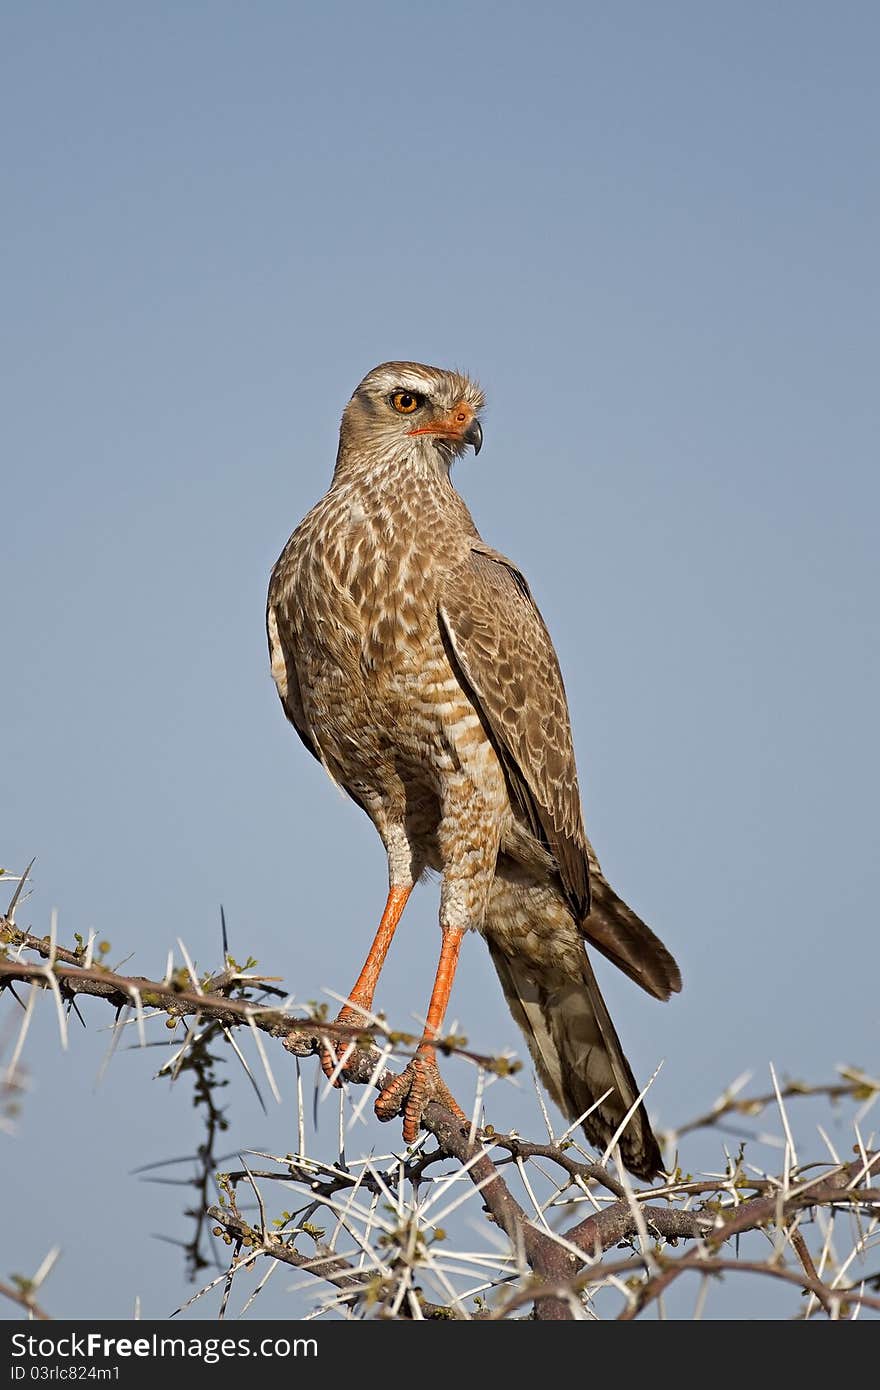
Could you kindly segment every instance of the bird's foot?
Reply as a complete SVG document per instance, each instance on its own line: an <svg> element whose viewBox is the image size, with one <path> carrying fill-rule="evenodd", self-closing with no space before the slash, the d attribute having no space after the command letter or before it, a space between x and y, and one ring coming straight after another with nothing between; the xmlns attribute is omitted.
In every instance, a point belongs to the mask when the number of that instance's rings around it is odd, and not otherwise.
<svg viewBox="0 0 880 1390"><path fill-rule="evenodd" d="M360 1050L357 1038L353 1036L351 1039L339 1039L329 1044L320 1052L320 1064L325 1075L335 1087L340 1087L351 1063ZM365 1026L367 1020L363 1011L356 1007L347 1005L342 1008L335 1023L356 1028Z"/></svg>
<svg viewBox="0 0 880 1390"><path fill-rule="evenodd" d="M414 1143L418 1134L424 1109L430 1100L436 1100L465 1121L466 1117L440 1076L434 1048L429 1044L422 1044L407 1066L381 1093L375 1104L375 1112L380 1121L387 1121L402 1113L404 1117L403 1138L408 1145Z"/></svg>

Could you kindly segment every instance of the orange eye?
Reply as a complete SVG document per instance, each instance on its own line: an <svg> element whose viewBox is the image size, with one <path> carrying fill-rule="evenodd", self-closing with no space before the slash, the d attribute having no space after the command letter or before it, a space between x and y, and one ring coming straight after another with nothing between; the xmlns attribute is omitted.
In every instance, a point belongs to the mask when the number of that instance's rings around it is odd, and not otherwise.
<svg viewBox="0 0 880 1390"><path fill-rule="evenodd" d="M422 398L414 393L403 390L399 390L394 393L391 398L391 403L396 411L403 414L410 414L417 410L422 403Z"/></svg>

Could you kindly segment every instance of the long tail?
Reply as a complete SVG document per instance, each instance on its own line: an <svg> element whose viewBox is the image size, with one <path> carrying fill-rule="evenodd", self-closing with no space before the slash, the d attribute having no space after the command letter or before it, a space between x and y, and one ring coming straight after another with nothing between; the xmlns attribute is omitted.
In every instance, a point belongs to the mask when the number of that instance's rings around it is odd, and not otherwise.
<svg viewBox="0 0 880 1390"><path fill-rule="evenodd" d="M486 939L511 1012L524 1034L540 1078L558 1107L572 1120L576 1120L605 1096L582 1124L589 1141L602 1150L610 1143L629 1110L636 1106L618 1141L623 1162L634 1175L649 1181L662 1167L661 1153L642 1103L635 1105L639 1091L582 946L580 975L510 956L487 931Z"/></svg>
<svg viewBox="0 0 880 1390"><path fill-rule="evenodd" d="M504 857L499 861L482 930L512 1014L523 1031L541 1081L564 1114L574 1122L595 1106L582 1125L589 1142L604 1150L617 1135L622 1161L633 1174L649 1180L662 1168L661 1154L643 1104L637 1102L639 1090L602 997L584 943L585 936L642 986L663 999L680 986L679 970L661 942L610 888L596 863L591 876L594 886L593 909L584 923L577 924L558 885L538 882L527 870Z"/></svg>
<svg viewBox="0 0 880 1390"><path fill-rule="evenodd" d="M681 989L681 976L674 958L655 934L614 891L600 870L597 862L591 859L590 869L591 901L590 912L580 925L581 934L635 982L658 999L664 1000Z"/></svg>

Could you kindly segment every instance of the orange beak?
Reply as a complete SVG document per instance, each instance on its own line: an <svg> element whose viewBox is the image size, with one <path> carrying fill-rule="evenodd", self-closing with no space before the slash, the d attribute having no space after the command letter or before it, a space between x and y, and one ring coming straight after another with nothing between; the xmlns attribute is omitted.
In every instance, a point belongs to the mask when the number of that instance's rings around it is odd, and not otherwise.
<svg viewBox="0 0 880 1390"><path fill-rule="evenodd" d="M409 431L409 435L432 435L472 445L475 455L479 453L483 438L481 426L470 406L462 400L453 409L448 416L438 419L427 425Z"/></svg>

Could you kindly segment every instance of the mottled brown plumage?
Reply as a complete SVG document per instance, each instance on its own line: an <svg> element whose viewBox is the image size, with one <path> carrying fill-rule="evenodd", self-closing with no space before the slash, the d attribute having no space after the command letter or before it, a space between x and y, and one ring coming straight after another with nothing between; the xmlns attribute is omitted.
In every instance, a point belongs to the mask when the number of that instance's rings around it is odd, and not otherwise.
<svg viewBox="0 0 880 1390"><path fill-rule="evenodd" d="M370 1006L378 973L410 889L428 867L441 871L442 952L423 1045L399 1084L376 1103L381 1117L405 1111L404 1137L414 1138L421 1109L432 1093L451 1101L437 1074L431 1039L439 1031L463 933L472 928L484 934L509 1004L549 1092L571 1120L600 1101L583 1126L596 1145L607 1145L639 1094L583 949L585 937L644 988L662 1000L681 986L677 966L665 948L606 882L584 831L567 702L555 651L525 579L512 563L484 543L449 477L451 463L471 444L480 449L482 392L465 376L402 361L375 368L357 388L343 416L332 487L294 531L271 575L267 616L272 671L286 713L306 745L373 820L388 852L390 894L386 914L345 1016L356 1019ZM621 1158L634 1173L649 1178L660 1168L660 1154L644 1110L639 1104L620 1138Z"/></svg>

